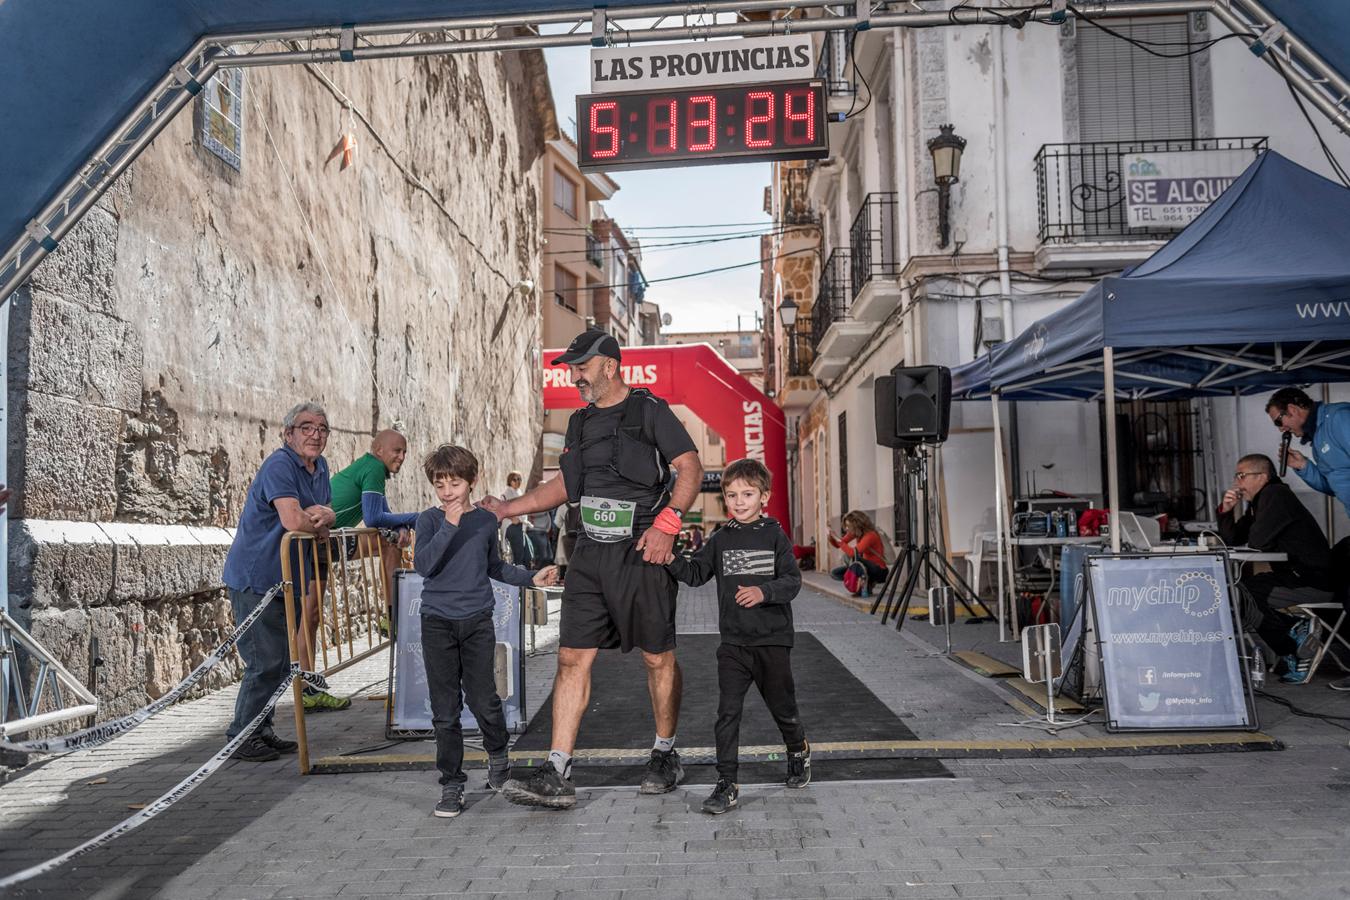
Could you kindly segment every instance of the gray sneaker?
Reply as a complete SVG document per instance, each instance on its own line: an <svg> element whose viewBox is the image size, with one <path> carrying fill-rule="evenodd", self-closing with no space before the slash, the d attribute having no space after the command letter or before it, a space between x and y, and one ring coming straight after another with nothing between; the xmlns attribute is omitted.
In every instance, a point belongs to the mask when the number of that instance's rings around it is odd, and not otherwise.
<svg viewBox="0 0 1350 900"><path fill-rule="evenodd" d="M712 815L723 814L738 806L739 786L727 779L719 779L710 796L703 801L701 808L703 812Z"/></svg>
<svg viewBox="0 0 1350 900"><path fill-rule="evenodd" d="M653 748L647 766L647 771L640 785L640 793L645 795L669 793L684 779L684 772L678 753L674 748L666 753Z"/></svg>
<svg viewBox="0 0 1350 900"><path fill-rule="evenodd" d="M1333 682L1328 685L1332 690L1343 692L1350 692L1350 676Z"/></svg>
<svg viewBox="0 0 1350 900"><path fill-rule="evenodd" d="M456 817L464 811L463 792L463 785L456 783L451 783L442 786L442 796L440 801L434 809L434 816L444 818L451 818Z"/></svg>
<svg viewBox="0 0 1350 900"><path fill-rule="evenodd" d="M551 762L547 761L531 771L527 778L521 779L510 778L503 787L503 795L509 802L519 805L552 809L570 809L576 805L576 792L571 779L565 777L556 770Z"/></svg>
<svg viewBox="0 0 1350 900"><path fill-rule="evenodd" d="M489 756L487 787L494 791L501 791L511 776L511 765L509 755L503 752L500 756Z"/></svg>

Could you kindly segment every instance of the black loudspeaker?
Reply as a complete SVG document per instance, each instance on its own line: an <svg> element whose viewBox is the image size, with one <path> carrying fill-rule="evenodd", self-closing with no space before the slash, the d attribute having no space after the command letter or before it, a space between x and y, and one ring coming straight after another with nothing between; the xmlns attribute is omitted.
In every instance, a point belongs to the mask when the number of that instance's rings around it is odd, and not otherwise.
<svg viewBox="0 0 1350 900"><path fill-rule="evenodd" d="M923 443L936 444L946 440L949 428L951 396L951 377L949 368L938 366L895 368L891 375L877 378L874 387L874 406L878 444L894 448L902 448Z"/></svg>

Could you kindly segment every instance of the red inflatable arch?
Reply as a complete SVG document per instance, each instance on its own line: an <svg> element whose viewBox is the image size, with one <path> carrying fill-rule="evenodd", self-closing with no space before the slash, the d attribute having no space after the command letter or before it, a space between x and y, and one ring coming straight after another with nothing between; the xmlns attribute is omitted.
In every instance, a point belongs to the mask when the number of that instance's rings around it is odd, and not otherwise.
<svg viewBox="0 0 1350 900"><path fill-rule="evenodd" d="M750 456L763 462L773 475L773 491L766 512L789 528L785 414L778 405L743 376L708 344L623 347L622 373L628 386L647 388L670 403L684 405L715 430L724 442L728 461ZM584 405L565 365L551 366L546 361L543 376L544 409L575 409ZM550 350L542 354L545 361L558 357L563 350Z"/></svg>

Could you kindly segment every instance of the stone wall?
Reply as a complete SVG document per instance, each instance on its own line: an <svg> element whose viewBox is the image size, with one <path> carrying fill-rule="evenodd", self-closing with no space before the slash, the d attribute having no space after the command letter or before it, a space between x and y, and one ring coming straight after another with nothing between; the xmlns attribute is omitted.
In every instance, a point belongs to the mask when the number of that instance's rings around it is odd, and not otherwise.
<svg viewBox="0 0 1350 900"><path fill-rule="evenodd" d="M389 485L394 509L418 510L433 499L420 470L420 456L442 440L476 449L484 465L482 488L499 490L509 469L530 470L540 439L538 296L513 289L522 278L539 282L540 156L554 125L542 55L532 52L246 71L243 162L236 172L201 146L185 110L12 299L10 359L11 610L81 678L86 678L90 639L97 636L105 662L97 687L107 716L135 707L171 686L218 642L232 620L219 588L221 566L246 490L261 460L280 444L280 418L295 402L313 398L327 407L333 432L326 455L334 472L364 452L374 430L398 422L410 439L409 465ZM357 166L344 172L323 160L349 127L358 140Z"/></svg>

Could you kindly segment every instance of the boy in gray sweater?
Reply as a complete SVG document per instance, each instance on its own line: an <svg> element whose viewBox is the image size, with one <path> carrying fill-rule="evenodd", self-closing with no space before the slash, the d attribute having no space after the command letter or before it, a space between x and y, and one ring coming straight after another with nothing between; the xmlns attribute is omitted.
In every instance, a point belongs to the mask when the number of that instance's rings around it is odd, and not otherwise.
<svg viewBox="0 0 1350 900"><path fill-rule="evenodd" d="M416 521L415 570L424 577L421 604L422 646L435 734L442 796L433 813L438 817L452 818L462 813L466 776L463 770L464 747L460 720L463 702L467 703L479 725L489 760L488 787L498 791L509 777L508 732L494 676L496 638L493 617L495 599L489 578L522 587L555 584L557 569L553 565L534 573L501 560L496 515L473 506L469 496L479 474L478 459L467 449L446 444L427 455L423 471L435 489L440 505L423 511Z"/></svg>

